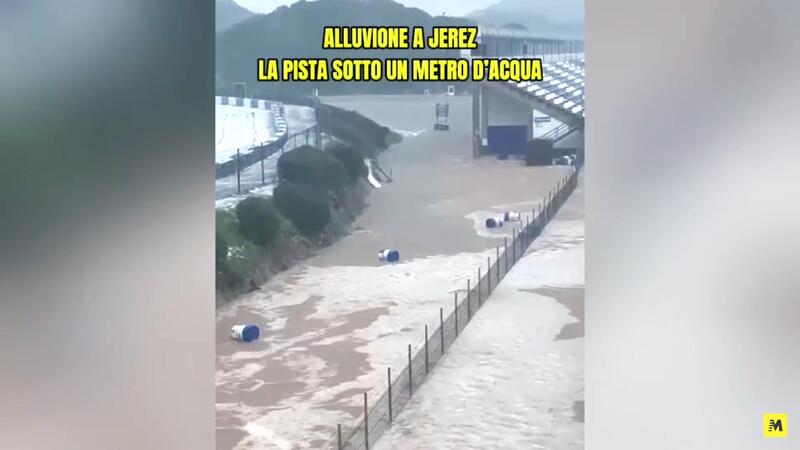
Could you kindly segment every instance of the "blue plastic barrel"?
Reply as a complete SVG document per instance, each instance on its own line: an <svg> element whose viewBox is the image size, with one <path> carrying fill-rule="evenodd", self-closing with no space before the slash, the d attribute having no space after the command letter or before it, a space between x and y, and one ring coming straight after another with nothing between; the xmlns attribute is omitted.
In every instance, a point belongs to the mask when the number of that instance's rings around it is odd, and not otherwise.
<svg viewBox="0 0 800 450"><path fill-rule="evenodd" d="M254 325L237 325L232 327L231 332L231 337L235 340L245 342L250 342L258 339L260 335L260 331L258 326Z"/></svg>
<svg viewBox="0 0 800 450"><path fill-rule="evenodd" d="M399 251L391 249L384 249L379 251L378 256L379 260L384 261L391 262L395 262L399 261Z"/></svg>
<svg viewBox="0 0 800 450"><path fill-rule="evenodd" d="M491 228L502 227L503 225L503 220L500 218L487 218L485 224L487 228Z"/></svg>

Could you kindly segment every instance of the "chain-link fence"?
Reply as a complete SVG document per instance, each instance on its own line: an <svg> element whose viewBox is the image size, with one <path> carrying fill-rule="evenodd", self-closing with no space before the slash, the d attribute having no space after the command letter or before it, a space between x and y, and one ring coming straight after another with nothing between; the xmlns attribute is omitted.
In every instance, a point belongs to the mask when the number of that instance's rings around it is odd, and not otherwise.
<svg viewBox="0 0 800 450"><path fill-rule="evenodd" d="M387 368L385 384L363 394L363 416L358 422L345 426L337 425L336 435L329 444L328 448L342 450L369 449L390 426L393 420L409 401L464 328L488 299L492 292L530 245L540 234L549 221L577 186L579 166L573 167L548 193L546 200L537 208L523 215L519 223L514 225L510 242L506 237L502 250L498 245L494 261L488 256L485 268L478 269L475 281L468 279L464 291L454 292L453 308L445 315L445 308L439 308L439 325L434 330L425 325L423 341L407 346L407 363L398 371L393 371L391 367ZM464 292L459 298L459 292Z"/></svg>
<svg viewBox="0 0 800 450"><path fill-rule="evenodd" d="M217 200L230 196L243 194L257 188L277 183L277 160L283 153L305 145L322 147L327 139L319 133L317 124L306 129L289 135L285 135L279 139L264 145L249 148L246 153L238 152L231 161L228 175L217 178L215 182L215 195Z"/></svg>
<svg viewBox="0 0 800 450"><path fill-rule="evenodd" d="M321 134L319 126L315 124L303 130L292 132L288 128L284 114L284 105L273 101L257 98L219 97L215 100L217 104L272 111L271 118L272 122L271 127L276 133L277 139L235 150L237 154L226 161L215 164L215 196L217 200L231 196L245 194L257 188L273 185L277 182L277 160L283 153L305 145L309 145L322 148L327 138Z"/></svg>

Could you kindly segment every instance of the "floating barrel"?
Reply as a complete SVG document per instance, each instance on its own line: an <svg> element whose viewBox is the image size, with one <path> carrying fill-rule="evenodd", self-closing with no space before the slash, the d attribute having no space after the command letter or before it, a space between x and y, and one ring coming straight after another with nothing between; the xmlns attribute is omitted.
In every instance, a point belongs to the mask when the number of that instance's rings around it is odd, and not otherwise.
<svg viewBox="0 0 800 450"><path fill-rule="evenodd" d="M487 218L485 224L487 228L491 228L502 227L503 225L503 219L499 217L494 217L496 218Z"/></svg>
<svg viewBox="0 0 800 450"><path fill-rule="evenodd" d="M399 261L399 251L391 249L384 249L379 252L378 256L379 260L384 261L391 262L395 262Z"/></svg>
<svg viewBox="0 0 800 450"><path fill-rule="evenodd" d="M512 211L513 212L505 212L504 215L504 220L507 221L516 221L520 220L520 214Z"/></svg>
<svg viewBox="0 0 800 450"><path fill-rule="evenodd" d="M231 330L231 335L232 339L239 341L246 342L250 342L259 338L260 332L258 326L254 325L234 325Z"/></svg>

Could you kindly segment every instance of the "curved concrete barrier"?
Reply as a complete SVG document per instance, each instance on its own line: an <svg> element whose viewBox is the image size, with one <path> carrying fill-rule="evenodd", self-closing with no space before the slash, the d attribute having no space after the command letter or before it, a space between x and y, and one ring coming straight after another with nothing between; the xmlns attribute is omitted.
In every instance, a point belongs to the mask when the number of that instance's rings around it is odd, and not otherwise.
<svg viewBox="0 0 800 450"><path fill-rule="evenodd" d="M255 109L271 110L272 121L271 126L274 132L270 139L262 145L252 147L240 154L239 161L240 168L244 168L260 160L262 152L267 156L276 152L285 145L289 138L288 127L284 115L284 107L282 103L259 99L247 99L235 97L224 97L216 96L214 104L238 106ZM222 178L236 173L237 165L236 157L215 165L215 178Z"/></svg>

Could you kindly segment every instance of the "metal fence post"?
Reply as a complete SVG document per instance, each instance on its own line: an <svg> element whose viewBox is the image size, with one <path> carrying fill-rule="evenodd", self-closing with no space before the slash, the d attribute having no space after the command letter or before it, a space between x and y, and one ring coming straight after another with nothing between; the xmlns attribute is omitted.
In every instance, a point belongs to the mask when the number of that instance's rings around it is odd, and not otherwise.
<svg viewBox="0 0 800 450"><path fill-rule="evenodd" d="M409 396L413 395L413 387L412 366L411 345L410 343L408 346L408 362L409 384Z"/></svg>
<svg viewBox="0 0 800 450"><path fill-rule="evenodd" d="M392 386L391 371L391 367L387 367L388 390L389 417L390 422L394 421L393 420L392 399Z"/></svg>
<svg viewBox="0 0 800 450"><path fill-rule="evenodd" d="M471 320L471 294L470 283L470 279L468 279L467 282L467 313L468 321Z"/></svg>
<svg viewBox="0 0 800 450"><path fill-rule="evenodd" d="M444 308L440 307L440 327L441 347L441 355L443 355L445 348L444 330L443 323L443 309Z"/></svg>
<svg viewBox="0 0 800 450"><path fill-rule="evenodd" d="M343 450L342 435L342 428L341 424L337 424L338 447L338 450Z"/></svg>
<svg viewBox="0 0 800 450"><path fill-rule="evenodd" d="M508 273L508 258L507 237L504 237L504 257L505 261L504 270L504 275Z"/></svg>
<svg viewBox="0 0 800 450"><path fill-rule="evenodd" d="M426 376L429 372L429 362L428 341L428 326L426 323L425 328L425 364Z"/></svg>
<svg viewBox="0 0 800 450"><path fill-rule="evenodd" d="M455 327L455 334L457 337L458 333L458 309L457 292L454 292L454 307Z"/></svg>
<svg viewBox="0 0 800 450"><path fill-rule="evenodd" d="M547 202L545 201L543 209L544 215L543 221L542 221L540 229L543 229L545 225L547 222Z"/></svg>
<svg viewBox="0 0 800 450"><path fill-rule="evenodd" d="M237 194L240 195L241 193L241 171L240 152L238 148L237 150L237 158L236 162L237 178Z"/></svg>
<svg viewBox="0 0 800 450"><path fill-rule="evenodd" d="M500 280L500 263L499 250L499 246L496 246L496 278L495 285L498 285Z"/></svg>
<svg viewBox="0 0 800 450"><path fill-rule="evenodd" d="M477 291L478 297L478 306L480 307L482 304L482 291L481 293L482 287L481 273L481 269L479 266L478 271L478 287Z"/></svg>
<svg viewBox="0 0 800 450"><path fill-rule="evenodd" d="M524 223L521 223L519 232L520 236L520 258L522 255L526 247L527 239L527 218L526 218Z"/></svg>
<svg viewBox="0 0 800 450"><path fill-rule="evenodd" d="M512 227L512 266L516 261L516 254L517 240L516 229Z"/></svg>
<svg viewBox="0 0 800 450"><path fill-rule="evenodd" d="M492 288L491 281L491 261L490 257L487 257L487 299L489 298L488 297L491 293Z"/></svg>
<svg viewBox="0 0 800 450"><path fill-rule="evenodd" d="M367 450L369 449L369 436L368 415L367 393L365 392L364 392L364 415L365 437L365 446Z"/></svg>
<svg viewBox="0 0 800 450"><path fill-rule="evenodd" d="M533 231L531 218L528 218L526 227L527 231L526 248L530 246L532 244L533 238Z"/></svg>

